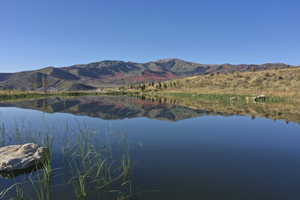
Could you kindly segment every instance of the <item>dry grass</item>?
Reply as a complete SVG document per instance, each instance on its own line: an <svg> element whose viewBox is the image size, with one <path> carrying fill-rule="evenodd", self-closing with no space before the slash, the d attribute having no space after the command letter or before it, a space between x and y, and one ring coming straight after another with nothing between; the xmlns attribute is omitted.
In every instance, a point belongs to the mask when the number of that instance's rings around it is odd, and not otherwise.
<svg viewBox="0 0 300 200"><path fill-rule="evenodd" d="M167 84L167 87L162 87L161 92L176 93L180 92L184 93L203 94L237 94L254 95L263 94L273 96L279 96L300 97L300 68L286 68L288 69L268 70L256 72L239 72L223 74L215 74L196 76L176 80L168 81L161 84ZM145 90L152 90L149 87Z"/></svg>

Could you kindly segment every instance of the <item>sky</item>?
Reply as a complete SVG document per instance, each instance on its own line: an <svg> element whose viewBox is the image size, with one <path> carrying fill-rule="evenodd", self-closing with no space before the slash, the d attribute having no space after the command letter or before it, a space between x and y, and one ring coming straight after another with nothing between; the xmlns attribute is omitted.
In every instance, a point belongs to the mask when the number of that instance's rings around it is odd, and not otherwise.
<svg viewBox="0 0 300 200"><path fill-rule="evenodd" d="M239 64L243 63L250 64L254 63L281 62L300 66L300 0L294 0L140 0L20 0L8 0L0 2L0 72L11 72L36 69L49 66L54 66L58 67L104 60L118 60L138 62L146 62L166 58L178 58L190 61L207 64L217 64L226 63Z"/></svg>

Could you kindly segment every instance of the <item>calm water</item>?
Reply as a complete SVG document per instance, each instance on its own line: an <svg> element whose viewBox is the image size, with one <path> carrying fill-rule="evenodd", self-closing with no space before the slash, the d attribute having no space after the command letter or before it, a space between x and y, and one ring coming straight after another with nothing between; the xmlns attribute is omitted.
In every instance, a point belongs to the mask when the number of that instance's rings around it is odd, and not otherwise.
<svg viewBox="0 0 300 200"><path fill-rule="evenodd" d="M257 117L229 115L225 116L220 113L194 109L176 105L165 104L132 98L100 97L80 97L82 98L65 99L55 98L2 103L0 108L1 130L1 146L29 142L43 143L45 136L49 137L53 141L52 148L52 171L50 184L43 188L49 195L43 198L38 197L37 188L42 185L39 181L42 170L9 178L0 178L1 191L16 183L21 183L25 195L32 197L27 199L119 199L164 200L202 199L215 200L225 199L232 200L258 200L279 199L298 200L300 196L300 126L296 123ZM79 196L77 180L94 162L87 162L85 167L80 160L80 152L76 155L71 153L77 151L83 141L88 141L84 144L93 144L94 151L101 151L104 158L112 167L112 176L124 175L119 179L104 188L95 187L97 181L94 174L86 177L85 196ZM120 166L124 160L130 161L130 173L125 177ZM2 199L8 199L16 195L13 188ZM74 160L72 167L69 163ZM76 149L72 149L72 144Z"/></svg>

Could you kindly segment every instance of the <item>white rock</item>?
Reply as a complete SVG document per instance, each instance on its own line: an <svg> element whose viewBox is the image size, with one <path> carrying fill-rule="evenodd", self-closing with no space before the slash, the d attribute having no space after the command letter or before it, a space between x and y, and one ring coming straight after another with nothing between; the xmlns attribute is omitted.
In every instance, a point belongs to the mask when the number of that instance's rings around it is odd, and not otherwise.
<svg viewBox="0 0 300 200"><path fill-rule="evenodd" d="M13 145L2 147L0 149L0 172L11 172L19 170L23 170L36 166L42 162L45 158L46 156L47 148L41 147L40 148L37 144L29 143L28 144L18 145Z"/></svg>

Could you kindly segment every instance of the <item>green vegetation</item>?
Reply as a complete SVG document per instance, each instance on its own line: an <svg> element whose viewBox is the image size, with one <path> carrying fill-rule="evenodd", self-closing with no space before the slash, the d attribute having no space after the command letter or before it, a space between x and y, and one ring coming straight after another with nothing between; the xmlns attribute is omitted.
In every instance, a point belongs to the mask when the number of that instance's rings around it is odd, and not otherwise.
<svg viewBox="0 0 300 200"><path fill-rule="evenodd" d="M66 126L66 130L68 135L64 140L60 152L54 152L53 145L59 143L60 138L51 137L46 133L41 133L31 134L21 132L21 138L12 138L6 134L5 128L1 126L1 132L3 132L3 144L8 145L11 140L15 141L20 140L24 143L27 142L36 142L43 146L48 147L49 153L41 166L36 166L38 167L31 172L35 172L28 175L24 182L17 182L0 191L0 199L9 198L9 199L30 200L28 199L47 200L56 199L58 194L56 191L62 190L69 191L74 194L67 194L73 199L101 199L126 200L130 199L135 194L131 177L133 165L130 156L130 151L126 135L118 139L117 144L113 143L109 140L101 141L105 136L100 140L98 132L84 128L79 127L79 130L74 133L68 131L73 131ZM62 156L62 160L55 160L61 163L58 168L53 168L53 160L57 156ZM57 179L61 181L57 185ZM16 132L21 130L16 128ZM114 149L111 145L116 145ZM117 153L115 149L120 149ZM16 137L18 134L13 134Z"/></svg>
<svg viewBox="0 0 300 200"><path fill-rule="evenodd" d="M66 92L68 91L58 92L45 92L27 91L17 91L11 90L13 91L0 91L0 101L13 100L20 99L39 98L43 97L60 96L70 97L79 96L96 95L103 94L98 92L92 91L72 91Z"/></svg>
<svg viewBox="0 0 300 200"><path fill-rule="evenodd" d="M227 94L199 94L179 93L171 93L167 95L165 94L161 95L164 96L182 98L188 98L192 100L196 100L200 99L204 100L226 104L238 103L239 104L254 103L254 99L252 102L247 101L248 95ZM290 99L287 98L274 96L268 96L266 99L266 100L260 102L267 103L277 103L286 102ZM258 102L260 101L258 100L257 100Z"/></svg>

